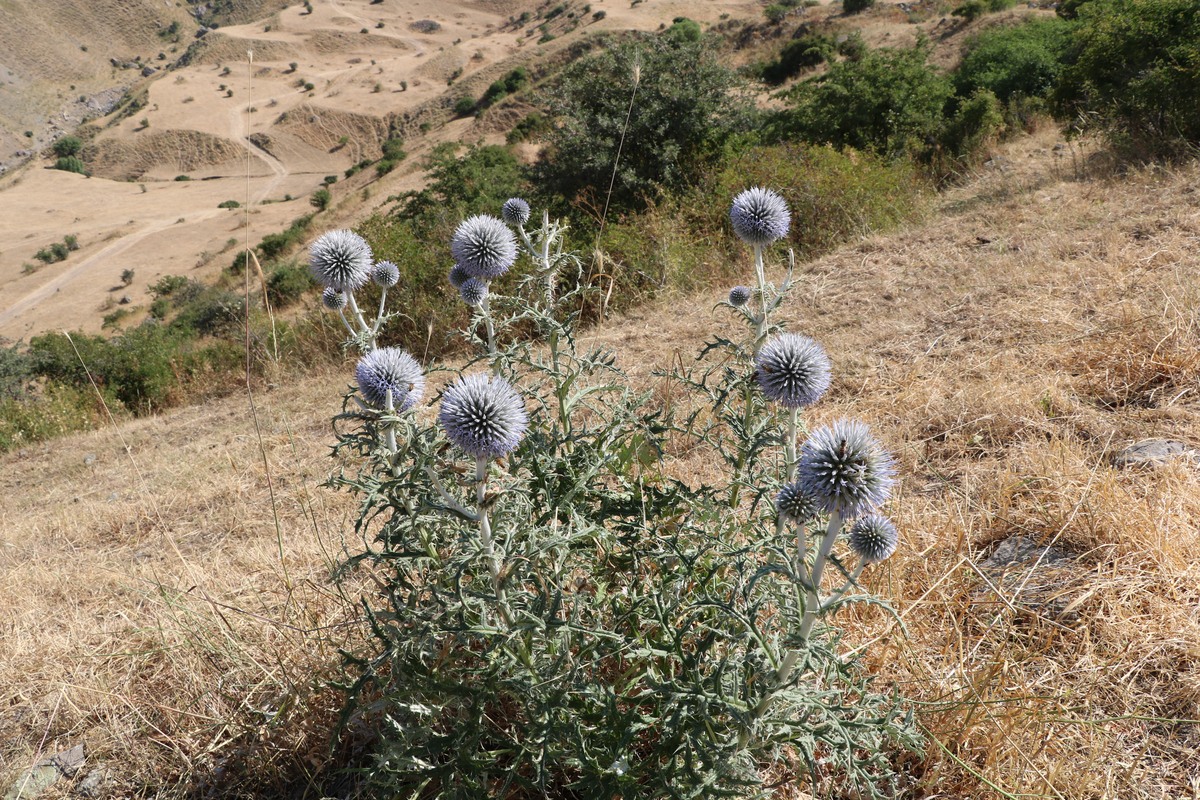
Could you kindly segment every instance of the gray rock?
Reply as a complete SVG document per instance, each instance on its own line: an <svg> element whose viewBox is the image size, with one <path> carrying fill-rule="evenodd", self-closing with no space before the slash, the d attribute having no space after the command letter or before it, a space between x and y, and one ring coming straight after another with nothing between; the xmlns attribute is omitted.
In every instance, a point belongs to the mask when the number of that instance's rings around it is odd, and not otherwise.
<svg viewBox="0 0 1200 800"><path fill-rule="evenodd" d="M158 71L156 68L149 66L144 66L141 71L141 75L144 77L150 77Z"/></svg>
<svg viewBox="0 0 1200 800"><path fill-rule="evenodd" d="M1005 609L1027 612L1041 618L1061 623L1075 621L1078 617L1075 601L1083 595L1083 577L1092 572L1080 568L1075 554L1062 547L1042 545L1030 537L1015 535L1000 542L990 556L979 564L986 585L975 592L975 603L993 607L998 611Z"/></svg>
<svg viewBox="0 0 1200 800"><path fill-rule="evenodd" d="M83 463L88 466L93 465L97 459L96 454L92 453L89 453L84 456Z"/></svg>
<svg viewBox="0 0 1200 800"><path fill-rule="evenodd" d="M81 744L51 757L46 761L41 763L54 766L63 774L72 778L84 765L86 758L84 746Z"/></svg>
<svg viewBox="0 0 1200 800"><path fill-rule="evenodd" d="M32 800L43 793L58 780L60 775L58 769L51 765L40 765L27 772L20 775L8 788L3 796L3 800Z"/></svg>
<svg viewBox="0 0 1200 800"><path fill-rule="evenodd" d="M1151 439L1131 444L1114 454L1111 459L1114 466L1122 468L1140 467L1149 468L1160 466L1175 458L1186 458L1195 462L1200 460L1200 453L1193 447L1181 441L1161 439Z"/></svg>
<svg viewBox="0 0 1200 800"><path fill-rule="evenodd" d="M107 773L103 767L96 767L91 770L78 784L74 789L75 793L81 796L91 798L97 798L103 795L104 784L107 778Z"/></svg>

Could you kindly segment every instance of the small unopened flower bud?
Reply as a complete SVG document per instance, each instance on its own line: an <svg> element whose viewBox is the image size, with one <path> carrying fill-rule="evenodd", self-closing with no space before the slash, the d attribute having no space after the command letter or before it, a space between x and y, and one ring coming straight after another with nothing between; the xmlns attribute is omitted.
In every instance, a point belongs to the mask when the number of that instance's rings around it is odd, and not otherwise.
<svg viewBox="0 0 1200 800"><path fill-rule="evenodd" d="M730 291L728 297L728 302L735 307L740 307L746 304L750 299L753 292L749 287L743 286L735 286Z"/></svg>
<svg viewBox="0 0 1200 800"><path fill-rule="evenodd" d="M322 293L322 303L324 307L332 311L340 311L346 307L348 303L347 297L343 291L330 287L326 287Z"/></svg>
<svg viewBox="0 0 1200 800"><path fill-rule="evenodd" d="M460 296L467 305L474 307L481 305L488 295L489 291L488 286L485 282L475 278L469 278L459 286Z"/></svg>
<svg viewBox="0 0 1200 800"><path fill-rule="evenodd" d="M849 545L856 554L869 563L883 561L894 553L898 545L898 533L894 523L879 514L869 514L858 519L852 527L849 536Z"/></svg>
<svg viewBox="0 0 1200 800"><path fill-rule="evenodd" d="M783 487L776 497L776 505L777 513L787 519L802 523L806 522L817 515L817 505L813 498L805 494L799 483L792 483Z"/></svg>
<svg viewBox="0 0 1200 800"><path fill-rule="evenodd" d="M449 271L448 279L451 285L456 289L460 289L463 283L472 276L470 273L460 265L456 264Z"/></svg>
<svg viewBox="0 0 1200 800"><path fill-rule="evenodd" d="M501 214L502 219L510 225L517 226L522 226L529 221L531 214L531 210L529 204L524 199L518 198L511 198L506 200L502 207Z"/></svg>
<svg viewBox="0 0 1200 800"><path fill-rule="evenodd" d="M371 277L373 281L376 285L386 288L394 287L399 279L399 269L395 263L388 261L380 261L373 266Z"/></svg>

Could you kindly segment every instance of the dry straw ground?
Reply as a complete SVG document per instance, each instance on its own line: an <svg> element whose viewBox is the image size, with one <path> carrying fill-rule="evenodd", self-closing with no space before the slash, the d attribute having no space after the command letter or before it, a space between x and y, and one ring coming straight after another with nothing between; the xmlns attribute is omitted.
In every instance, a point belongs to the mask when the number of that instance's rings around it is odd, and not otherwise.
<svg viewBox="0 0 1200 800"><path fill-rule="evenodd" d="M1157 436L1200 442L1199 166L1099 176L1046 133L1015 144L997 166L942 197L931 221L894 234L870 237L801 268L799 288L787 310L788 324L823 341L835 360L835 389L811 414L811 424L851 414L869 422L898 456L903 489L891 508L904 537L901 553L865 580L896 606L904 627L869 609L846 616L846 644L862 648L868 666L911 698L930 739L923 758L904 761L914 797L1183 798L1200 796L1200 469L1185 459L1147 470L1116 469L1109 458L1127 442ZM81 742L109 774L111 793L175 794L197 779L215 795L278 796L273 780L323 773L337 696L322 685L336 670L338 649L359 639L353 600L371 581L336 589L328 575L350 541L351 502L318 485L331 470L329 425L349 370L280 381L250 404L245 395L6 455L0 473L0 604L4 646L0 675L0 762L15 770ZM709 311L721 289L698 296L671 298L599 327L589 338L614 347L638 383L653 386L652 369L693 356L706 334L729 323ZM1017 534L1073 552L1077 560L1028 583L1003 582L981 566L996 542Z"/></svg>

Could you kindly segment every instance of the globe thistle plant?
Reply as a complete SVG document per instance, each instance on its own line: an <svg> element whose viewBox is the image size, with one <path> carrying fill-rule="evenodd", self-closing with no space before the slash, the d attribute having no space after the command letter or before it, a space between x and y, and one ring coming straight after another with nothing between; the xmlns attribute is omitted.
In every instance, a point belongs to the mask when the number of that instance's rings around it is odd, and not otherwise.
<svg viewBox="0 0 1200 800"><path fill-rule="evenodd" d="M393 287L398 283L399 277L399 268L393 262L384 260L375 264L371 273L371 279L377 285L384 288L389 288Z"/></svg>
<svg viewBox="0 0 1200 800"><path fill-rule="evenodd" d="M800 408L813 404L825 393L831 382L831 366L828 356L820 345L809 337L791 333L785 333L771 340L760 350L755 359L757 380L766 398L790 409Z"/></svg>
<svg viewBox="0 0 1200 800"><path fill-rule="evenodd" d="M499 219L486 215L477 215L464 220L455 231L451 240L451 251L456 263L473 277L488 280L496 278L507 272L516 259L516 240L511 230Z"/></svg>
<svg viewBox="0 0 1200 800"><path fill-rule="evenodd" d="M885 560L894 553L898 545L898 533L894 524L888 519L880 515L872 513L859 518L851 528L849 536L849 547L866 563L873 563Z"/></svg>
<svg viewBox="0 0 1200 800"><path fill-rule="evenodd" d="M801 447L798 466L799 481L804 491L813 497L825 512L845 518L865 513L880 505L888 499L894 479L893 459L882 449L865 424L850 420L840 420L816 430Z"/></svg>
<svg viewBox="0 0 1200 800"><path fill-rule="evenodd" d="M368 404L379 409L387 409L389 391L393 410L397 412L409 410L419 402L424 393L425 377L420 365L409 353L402 349L393 347L384 347L372 351L360 359L355 370L356 380L361 394Z"/></svg>
<svg viewBox="0 0 1200 800"><path fill-rule="evenodd" d="M373 258L370 246L361 236L349 230L342 229L328 232L320 236L310 247L310 269L315 279L324 286L350 292L361 288L371 277Z"/></svg>
<svg viewBox="0 0 1200 800"><path fill-rule="evenodd" d="M504 379L483 374L475 374L461 378L446 390L437 420L451 441L469 455L479 459L495 459L507 454L517 447L525 434L529 421L523 400L517 391Z"/></svg>
<svg viewBox="0 0 1200 800"><path fill-rule="evenodd" d="M735 286L730 291L728 297L729 304L739 308L745 305L749 301L754 291L750 288L745 286Z"/></svg>
<svg viewBox="0 0 1200 800"><path fill-rule="evenodd" d="M322 304L326 309L339 312L345 309L347 305L347 299L346 295L342 290L331 287L326 287L322 293Z"/></svg>
<svg viewBox="0 0 1200 800"><path fill-rule="evenodd" d="M458 287L460 295L463 300L468 306L477 307L484 303L488 296L489 292L487 283L476 278L468 278Z"/></svg>
<svg viewBox="0 0 1200 800"><path fill-rule="evenodd" d="M502 207L501 214L502 219L510 225L519 227L525 225L529 220L531 216L531 210L529 204L523 199L514 197L505 201Z"/></svg>
<svg viewBox="0 0 1200 800"><path fill-rule="evenodd" d="M730 212L730 219L736 234L746 243L758 247L768 245L786 236L790 226L790 212L786 203L780 195L771 190L758 187L753 187L738 194L733 201Z"/></svg>

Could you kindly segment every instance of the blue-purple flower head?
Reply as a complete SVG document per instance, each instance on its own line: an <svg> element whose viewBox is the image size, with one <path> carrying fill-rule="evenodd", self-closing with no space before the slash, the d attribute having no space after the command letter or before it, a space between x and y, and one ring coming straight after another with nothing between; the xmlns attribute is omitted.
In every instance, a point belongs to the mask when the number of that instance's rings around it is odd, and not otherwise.
<svg viewBox="0 0 1200 800"><path fill-rule="evenodd" d="M882 448L864 423L851 420L840 420L815 431L801 447L798 466L798 482L805 493L813 498L821 509L829 514L837 513L844 517L858 516L882 504L888 499L894 480L894 467L892 459Z"/></svg>
<svg viewBox="0 0 1200 800"><path fill-rule="evenodd" d="M340 311L346 307L348 303L347 297L343 291L330 287L326 287L322 293L322 303L324 307L332 311Z"/></svg>
<svg viewBox="0 0 1200 800"><path fill-rule="evenodd" d="M470 273L459 264L455 264L449 271L448 279L451 285L456 289L460 289L464 282L472 277Z"/></svg>
<svg viewBox="0 0 1200 800"><path fill-rule="evenodd" d="M528 426L528 419L523 400L517 391L504 379L483 374L475 374L461 378L445 391L438 420L452 442L472 457L488 459L498 458L514 450L524 436Z"/></svg>
<svg viewBox="0 0 1200 800"><path fill-rule="evenodd" d="M742 286L735 286L730 291L728 297L728 302L735 307L740 307L745 305L752 297L753 291L750 287Z"/></svg>
<svg viewBox="0 0 1200 800"><path fill-rule="evenodd" d="M828 356L820 345L809 337L792 333L784 333L766 343L755 358L758 382L767 399L789 408L805 407L817 401L829 387L831 382L831 366Z"/></svg>
<svg viewBox="0 0 1200 800"><path fill-rule="evenodd" d="M320 236L310 247L310 269L315 279L324 286L344 291L354 291L366 284L371 277L373 258L370 246L362 237L349 230L341 229L328 232Z"/></svg>
<svg viewBox="0 0 1200 800"><path fill-rule="evenodd" d="M459 287L459 292L462 299L468 306L475 307L480 306L488 296L489 289L487 283L476 278L467 278Z"/></svg>
<svg viewBox="0 0 1200 800"><path fill-rule="evenodd" d="M730 217L735 233L745 242L751 245L765 246L786 236L790 225L790 212L786 203L780 195L769 189L755 187L739 193L733 201L730 212Z"/></svg>
<svg viewBox="0 0 1200 800"><path fill-rule="evenodd" d="M898 533L894 523L879 514L867 514L856 521L850 530L849 545L854 552L868 563L883 561L890 557L898 547Z"/></svg>
<svg viewBox="0 0 1200 800"><path fill-rule="evenodd" d="M515 236L509 227L499 219L486 215L477 215L464 220L455 231L451 240L451 251L456 263L473 277L489 280L504 274L514 263L517 253Z"/></svg>
<svg viewBox="0 0 1200 800"><path fill-rule="evenodd" d="M517 226L522 226L529 221L531 214L531 210L529 204L523 199L514 197L505 201L502 207L501 214L502 219L510 225Z"/></svg>
<svg viewBox="0 0 1200 800"><path fill-rule="evenodd" d="M372 281L378 286L386 288L390 288L396 285L399 279L399 269L397 265L392 262L384 260L375 264L372 270L371 277Z"/></svg>
<svg viewBox="0 0 1200 800"><path fill-rule="evenodd" d="M781 516L799 523L807 522L816 516L818 509L815 500L810 496L806 494L799 483L793 483L784 486L777 495L775 501L777 513Z"/></svg>
<svg viewBox="0 0 1200 800"><path fill-rule="evenodd" d="M356 367L355 373L360 392L367 403L376 408L387 408L387 395L390 389L393 406L396 411L405 411L416 405L424 393L425 377L420 365L409 353L402 349L393 347L385 347L374 350L360 359Z"/></svg>

